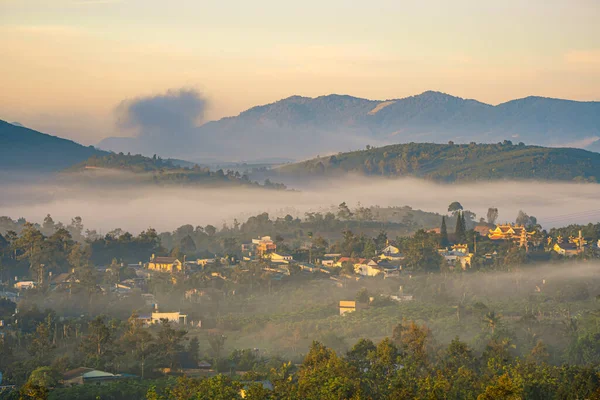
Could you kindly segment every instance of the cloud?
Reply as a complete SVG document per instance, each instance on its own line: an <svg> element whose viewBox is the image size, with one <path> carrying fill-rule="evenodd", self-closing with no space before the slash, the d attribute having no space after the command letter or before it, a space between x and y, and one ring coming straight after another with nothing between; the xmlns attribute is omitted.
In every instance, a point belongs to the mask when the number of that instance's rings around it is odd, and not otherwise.
<svg viewBox="0 0 600 400"><path fill-rule="evenodd" d="M140 139L183 137L189 135L192 130L203 120L207 102L204 96L194 89L170 89L166 93L153 96L135 98L121 102L116 110L118 128L125 130L135 130Z"/></svg>

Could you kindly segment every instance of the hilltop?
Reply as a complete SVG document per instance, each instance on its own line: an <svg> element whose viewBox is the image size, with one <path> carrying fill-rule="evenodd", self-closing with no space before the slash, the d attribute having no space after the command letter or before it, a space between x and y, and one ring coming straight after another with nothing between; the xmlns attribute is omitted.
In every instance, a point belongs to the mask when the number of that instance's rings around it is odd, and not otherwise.
<svg viewBox="0 0 600 400"><path fill-rule="evenodd" d="M103 156L109 153L91 147L87 147L73 141L50 135L0 120L0 169L7 171L26 171L49 172L58 171L87 159L92 156Z"/></svg>
<svg viewBox="0 0 600 400"><path fill-rule="evenodd" d="M223 160L253 160L270 157L299 159L341 150L346 151L363 147L368 144L378 146L400 142L423 141L438 143L453 141L467 143L472 141L492 143L507 139L547 146L582 146L600 137L600 102L583 102L531 96L494 105L428 90L421 94L400 99L372 100L337 94L315 97L292 96L269 104L253 107L236 116L206 123L194 129L183 139L185 143L166 139L159 146L144 138L108 138L100 143L99 147L115 151L130 151L145 154L159 153L167 156L196 160L206 157L217 157Z"/></svg>
<svg viewBox="0 0 600 400"><path fill-rule="evenodd" d="M151 158L140 155L118 154L112 153L102 157L93 156L88 159L65 170L63 176L67 178L76 179L82 176L86 178L92 178L98 181L112 182L125 181L135 183L169 184L186 185L235 186L264 187L274 189L285 189L284 185L273 183L268 180L262 185L251 181L247 175L231 170L224 171L220 169L216 171L212 171L207 167L194 164L190 167L190 163L170 159L164 160L160 157L155 156ZM119 172L126 173L121 175L115 175Z"/></svg>
<svg viewBox="0 0 600 400"><path fill-rule="evenodd" d="M574 148L550 148L535 146L527 146L522 143L516 145L509 141L495 144L445 144L419 143L399 144L317 158L277 168L274 172L279 176L291 176L298 177L332 175L347 173L354 173L392 177L404 177L408 176L447 182L508 179L527 179L567 181L596 181L599 176L600 166L600 154Z"/></svg>

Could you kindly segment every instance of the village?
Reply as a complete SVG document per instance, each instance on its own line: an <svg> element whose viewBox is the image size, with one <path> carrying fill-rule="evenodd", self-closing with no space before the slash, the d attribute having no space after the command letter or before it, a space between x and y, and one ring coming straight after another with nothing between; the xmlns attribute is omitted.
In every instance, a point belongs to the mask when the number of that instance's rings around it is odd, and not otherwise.
<svg viewBox="0 0 600 400"><path fill-rule="evenodd" d="M341 325L383 309L388 312L426 305L431 300L423 296L424 284L435 275L458 277L462 274L483 274L487 271L514 271L526 265L541 262L562 262L598 258L600 239L584 237L583 228L569 230L570 234L563 238L561 231L546 232L533 224L466 222L464 212L459 210L443 218L440 227L419 230L411 235L390 240L383 231L373 240L344 229L338 242L317 246L326 241L311 232L293 249L276 228L242 243L225 253L200 258L187 255L179 249L147 254L145 260L124 262L114 259L111 264L74 268L67 272L56 273L42 263L28 279L8 278L0 289L0 298L20 306L0 320L0 338L15 337L21 328L20 317L32 312L25 309L41 299L45 307L64 307L64 299L78 298L80 303L69 303L57 325L63 324L63 332L55 328L53 342L60 343L72 337L68 330L83 322L92 324L95 311L89 312L92 300L122 319L129 315L129 324L159 337L164 332L185 332L180 335L210 344L188 351L190 355L169 363L155 363L134 371L99 362L96 367L86 362L65 371L60 376L61 386L72 386L138 380L146 375L208 377L228 369L221 355L226 340L233 346L243 346L251 339L253 359L272 360L283 348L292 352L303 339L297 330L282 332L274 349L257 336L244 337L231 319L241 318L248 306L257 317L271 308L260 301L261 306L250 306L254 297L282 296L290 288L314 287L318 292L328 291L328 298L317 307L319 318L338 319ZM554 290L543 275L530 277L529 295L544 296ZM553 311L540 312L538 318L558 318ZM270 380L257 380L266 390L273 390ZM446 224L447 219L457 223L454 231L449 233ZM342 346L343 339L332 336L332 345ZM235 369L242 376L246 373L240 363ZM371 243L377 243L379 247L369 248ZM83 334L75 331L75 339Z"/></svg>

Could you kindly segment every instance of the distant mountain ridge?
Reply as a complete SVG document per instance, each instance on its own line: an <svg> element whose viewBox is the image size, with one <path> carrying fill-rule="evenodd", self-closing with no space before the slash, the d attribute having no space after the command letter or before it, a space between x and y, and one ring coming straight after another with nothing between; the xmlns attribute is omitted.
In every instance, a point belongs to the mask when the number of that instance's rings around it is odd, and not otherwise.
<svg viewBox="0 0 600 400"><path fill-rule="evenodd" d="M398 177L413 177L445 182L458 182L500 180L527 180L597 182L600 177L600 154L580 149L566 148L549 148L537 146L516 145L509 141L495 144L453 144L413 143L393 145L317 158L293 164L282 166L272 171L273 175L284 181L288 178L309 178L323 176L337 176L351 173L375 176Z"/></svg>
<svg viewBox="0 0 600 400"><path fill-rule="evenodd" d="M582 147L600 138L600 102L582 102L532 96L500 104L496 106L433 91L428 91L419 95L398 99L378 101L343 95L330 95L313 98L294 96L269 104L250 108L237 116L209 122L199 127L186 139L186 143L174 143L172 148L163 148L160 153L164 156L196 159L201 156L217 156L233 159L249 160L267 157L304 158L316 155L362 148L367 144L379 146L399 142L424 141L442 143L452 140L459 142L482 142L493 143L507 139L545 146L575 146ZM149 145L138 138L107 138L97 146L115 151L127 151L147 153L158 152L159 149L143 149Z"/></svg>
<svg viewBox="0 0 600 400"><path fill-rule="evenodd" d="M0 120L0 169L4 171L41 172L53 172L61 170L83 161L93 156L103 156L109 153L90 147L84 146L73 141L50 135Z"/></svg>

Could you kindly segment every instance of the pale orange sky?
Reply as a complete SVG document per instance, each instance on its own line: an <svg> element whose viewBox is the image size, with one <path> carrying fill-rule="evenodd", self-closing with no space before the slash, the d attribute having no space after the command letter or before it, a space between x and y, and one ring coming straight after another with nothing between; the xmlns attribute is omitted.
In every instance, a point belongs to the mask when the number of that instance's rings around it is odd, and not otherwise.
<svg viewBox="0 0 600 400"><path fill-rule="evenodd" d="M418 0L396 1L308 0L293 3L274 0L239 1L123 0L0 0L0 118L92 145L104 137L120 135L114 124L114 109L122 100L161 93L171 88L192 87L202 91L209 100L208 120L236 114L247 108L297 94L309 96L337 93L376 99L400 98L433 89L494 104L516 98L535 95L583 100L600 100L600 3L596 0L478 0Z"/></svg>

